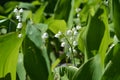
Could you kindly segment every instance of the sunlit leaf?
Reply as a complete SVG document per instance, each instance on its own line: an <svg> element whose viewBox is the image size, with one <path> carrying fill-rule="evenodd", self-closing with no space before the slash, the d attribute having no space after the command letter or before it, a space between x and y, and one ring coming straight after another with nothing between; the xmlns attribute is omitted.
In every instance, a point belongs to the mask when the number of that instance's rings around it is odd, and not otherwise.
<svg viewBox="0 0 120 80"><path fill-rule="evenodd" d="M119 43L115 45L108 54L107 58L108 62L107 67L106 65L105 71L101 80L120 80L120 69L119 71L120 65L120 60L119 62L120 57L119 59L120 53L119 54L120 50L120 43ZM109 59L108 60L108 58L109 58Z"/></svg>
<svg viewBox="0 0 120 80"><path fill-rule="evenodd" d="M43 80L47 80L48 78L48 70L47 65L45 59L42 54L42 52L30 39L26 36L25 40L24 38L23 46L24 60L24 64L26 72L29 76L30 76L31 80L39 80L39 79Z"/></svg>
<svg viewBox="0 0 120 80"><path fill-rule="evenodd" d="M53 21L49 22L49 29L54 33L58 33L59 31L64 32L65 32L66 28L67 30L66 23L64 20L51 20Z"/></svg>
<svg viewBox="0 0 120 80"><path fill-rule="evenodd" d="M120 30L119 32L120 28L120 14L119 16L120 12L120 1L118 0L112 0L112 5L113 9L112 13L113 11L113 16L114 26L115 32L119 40L120 40Z"/></svg>
<svg viewBox="0 0 120 80"><path fill-rule="evenodd" d="M71 8L71 4L72 0L58 0L58 2L55 9L55 19L61 19L66 21L67 22L69 16L68 16L70 13Z"/></svg>
<svg viewBox="0 0 120 80"><path fill-rule="evenodd" d="M44 12L44 11L47 5L47 3L43 4L39 7L41 8L38 8L34 14L33 19L33 21L36 23L44 21L42 20L44 15L43 16Z"/></svg>
<svg viewBox="0 0 120 80"><path fill-rule="evenodd" d="M65 66L67 67L63 66L61 67L60 68L60 75L62 76L66 74L66 76L67 76L69 80L72 80L73 75L78 71L78 68L77 68L73 66Z"/></svg>
<svg viewBox="0 0 120 80"><path fill-rule="evenodd" d="M26 78L26 72L24 67L23 58L23 54L21 53L19 53L18 58L17 69L17 73L20 80L25 80Z"/></svg>
<svg viewBox="0 0 120 80"><path fill-rule="evenodd" d="M5 77L5 74L6 76L9 72L10 73L12 80L16 80L16 70L17 60L18 56L19 48L22 42L22 38L18 38L18 33L12 33L2 36L0 36L0 77Z"/></svg>
<svg viewBox="0 0 120 80"><path fill-rule="evenodd" d="M9 13L10 11L14 10L14 8L20 3L16 1L8 1L10 2L6 2L4 6L5 8L5 13Z"/></svg>
<svg viewBox="0 0 120 80"><path fill-rule="evenodd" d="M92 58L87 62L80 67L79 69L74 75L72 80L99 80L101 78L102 72L102 68L101 63L100 56L98 53L96 56Z"/></svg>

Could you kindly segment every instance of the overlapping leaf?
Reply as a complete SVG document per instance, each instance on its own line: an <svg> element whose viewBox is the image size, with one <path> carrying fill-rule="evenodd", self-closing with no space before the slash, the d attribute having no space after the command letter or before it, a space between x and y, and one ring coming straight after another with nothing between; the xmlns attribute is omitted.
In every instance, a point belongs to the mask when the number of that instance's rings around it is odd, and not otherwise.
<svg viewBox="0 0 120 80"><path fill-rule="evenodd" d="M22 42L22 38L18 38L18 34L16 33L12 33L2 36L0 36L0 77L5 77L5 75L9 74L11 76L11 80L16 80L16 70L17 60L18 56L19 48Z"/></svg>

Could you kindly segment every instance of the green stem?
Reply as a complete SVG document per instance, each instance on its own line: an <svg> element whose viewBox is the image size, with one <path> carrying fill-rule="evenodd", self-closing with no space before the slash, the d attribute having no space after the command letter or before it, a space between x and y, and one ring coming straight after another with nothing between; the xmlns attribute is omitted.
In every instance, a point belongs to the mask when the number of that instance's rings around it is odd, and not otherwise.
<svg viewBox="0 0 120 80"><path fill-rule="evenodd" d="M71 49L72 53L73 63L75 67L75 62L73 50L72 46L67 38L64 34L62 34L65 38L69 45Z"/></svg>

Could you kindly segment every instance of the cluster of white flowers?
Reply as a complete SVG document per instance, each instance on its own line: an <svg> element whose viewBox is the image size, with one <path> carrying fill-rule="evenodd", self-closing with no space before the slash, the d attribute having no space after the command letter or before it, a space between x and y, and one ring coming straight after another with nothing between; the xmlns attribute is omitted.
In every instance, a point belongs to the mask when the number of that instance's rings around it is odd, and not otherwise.
<svg viewBox="0 0 120 80"><path fill-rule="evenodd" d="M78 44L77 35L78 37L78 32L81 28L81 26L80 25L76 25L78 26L71 28L73 29L69 29L64 33L60 31L56 34L55 35L54 37L60 39L61 43L61 47L66 47L67 48L69 53L76 53L77 52L75 48Z"/></svg>
<svg viewBox="0 0 120 80"><path fill-rule="evenodd" d="M23 13L23 9L22 8L18 9L20 8L15 8L13 12L16 14L16 18L20 23L22 20L21 14Z"/></svg>
<svg viewBox="0 0 120 80"><path fill-rule="evenodd" d="M21 30L23 25L22 24L22 17L23 9L22 8L18 8L16 7L13 12L15 13L16 17L17 21L18 19L17 30ZM21 32L20 34L19 32L18 37L21 38L22 36Z"/></svg>

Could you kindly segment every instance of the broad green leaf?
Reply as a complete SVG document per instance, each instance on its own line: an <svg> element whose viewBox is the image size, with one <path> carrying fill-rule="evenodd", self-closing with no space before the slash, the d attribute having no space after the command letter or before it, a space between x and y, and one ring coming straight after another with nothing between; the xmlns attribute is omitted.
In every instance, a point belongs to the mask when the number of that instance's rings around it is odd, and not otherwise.
<svg viewBox="0 0 120 80"><path fill-rule="evenodd" d="M101 55L102 64L103 64L106 51L108 46L110 42L110 36L108 26L107 14L105 6L102 5L97 11L95 14L95 16L91 17L88 24L86 34L86 46L88 58L92 57L93 56L97 53L100 53Z"/></svg>
<svg viewBox="0 0 120 80"><path fill-rule="evenodd" d="M79 69L74 75L72 79L73 80L100 80L102 73L102 68L101 64L100 55L98 54L92 58L87 61L89 62L87 62L80 67Z"/></svg>
<svg viewBox="0 0 120 80"><path fill-rule="evenodd" d="M120 40L120 30L119 32L120 28L120 14L119 16L120 12L120 1L118 0L112 0L113 14L113 19L115 32L119 40Z"/></svg>
<svg viewBox="0 0 120 80"><path fill-rule="evenodd" d="M16 68L18 56L19 48L22 42L23 38L18 38L18 33L12 33L8 34L5 35L1 36L0 37L0 78L3 77L5 77L8 73L9 75L10 77L11 75L11 80L16 80Z"/></svg>
<svg viewBox="0 0 120 80"><path fill-rule="evenodd" d="M48 26L45 24L34 24L30 22L28 22L26 32L27 35L23 45L24 61L25 68L27 73L30 77L33 80L39 80L39 79L43 80L47 80L48 78L48 74L50 70L50 65L48 56L45 45L44 46L44 42L41 37L42 36L42 32L43 34L47 29Z"/></svg>
<svg viewBox="0 0 120 80"><path fill-rule="evenodd" d="M30 10L34 11L35 10L35 6L30 3L24 2L20 2L18 6L18 7Z"/></svg>
<svg viewBox="0 0 120 80"><path fill-rule="evenodd" d="M66 75L69 80L72 80L73 75L78 71L78 68L77 68L73 66L65 66L67 67L63 66L59 68L60 70L59 69L60 73L61 76Z"/></svg>
<svg viewBox="0 0 120 80"><path fill-rule="evenodd" d="M75 4L74 7L75 9L79 7L82 1L80 0L75 0Z"/></svg>
<svg viewBox="0 0 120 80"><path fill-rule="evenodd" d="M54 13L54 9L56 8L57 2L60 0L47 0L48 4L45 10L46 13L50 14Z"/></svg>
<svg viewBox="0 0 120 80"><path fill-rule="evenodd" d="M0 4L0 13L4 14L2 13L4 13L4 9Z"/></svg>
<svg viewBox="0 0 120 80"><path fill-rule="evenodd" d="M103 9L99 9L96 13L95 16L91 17L91 19L90 19L87 27L86 42L86 46L87 50L91 53L88 54L88 57L92 57L93 54L91 52L95 50L97 51L98 50L103 36L105 31L105 26L103 22L100 18L100 17L104 12L104 10Z"/></svg>
<svg viewBox="0 0 120 80"><path fill-rule="evenodd" d="M47 3L43 4L39 7L41 8L38 8L34 14L33 18L33 22L38 23L44 21L42 20L44 15L43 16L44 12L44 11L47 5Z"/></svg>
<svg viewBox="0 0 120 80"><path fill-rule="evenodd" d="M39 23L41 24L33 24L30 22L28 22L27 29L26 28L26 33L29 38L36 46L37 47L39 48L37 49L41 49L42 53L41 53L44 57L46 61L48 70L50 70L50 65L48 56L46 46L45 48L44 41L41 37L46 30L47 30L48 26L49 25L43 24Z"/></svg>
<svg viewBox="0 0 120 80"><path fill-rule="evenodd" d="M14 10L14 8L20 3L16 1L8 1L10 2L6 2L4 6L5 9L5 13L9 13L10 11Z"/></svg>
<svg viewBox="0 0 120 80"><path fill-rule="evenodd" d="M14 21L3 16L0 16L1 17L0 22L0 28L6 28L7 30L7 32L12 32L16 31L16 23Z"/></svg>
<svg viewBox="0 0 120 80"><path fill-rule="evenodd" d="M71 7L68 19L67 23L69 28L71 28L73 25L74 11L76 10L74 9L75 1L73 0L71 0Z"/></svg>
<svg viewBox="0 0 120 80"><path fill-rule="evenodd" d="M23 10L25 11L22 13L22 21L25 22L29 19L33 18L32 17L32 11L27 10Z"/></svg>
<svg viewBox="0 0 120 80"><path fill-rule="evenodd" d="M101 63L104 68L104 63L105 55L107 51L109 45L112 41L112 39L110 37L110 33L108 25L108 20L106 8L107 7L103 6L102 7L104 11L104 12L101 16L101 20L103 21L105 28L104 34L102 39L101 44L100 44L98 53L100 54L101 59Z"/></svg>
<svg viewBox="0 0 120 80"><path fill-rule="evenodd" d="M85 44L84 46L85 40L85 33L86 27L82 28L79 34L78 45L79 50L80 49L83 54L85 50Z"/></svg>
<svg viewBox="0 0 120 80"><path fill-rule="evenodd" d="M50 30L54 33L58 33L59 31L64 32L65 32L66 28L67 30L66 23L64 20L53 20L48 23L49 27Z"/></svg>
<svg viewBox="0 0 120 80"><path fill-rule="evenodd" d="M24 38L23 46L24 60L24 64L26 72L29 76L30 76L31 80L48 80L48 70L46 61L44 56L43 55L42 50L41 52L40 48L39 48L34 44L36 43L34 43L30 40L28 36L26 36L25 40Z"/></svg>
<svg viewBox="0 0 120 80"><path fill-rule="evenodd" d="M42 31L38 29L45 26L41 26L40 24L33 24L30 22L27 24L26 33L30 39L31 40L35 43L35 45L39 48L42 46L43 42L41 36L42 36L41 32ZM39 28L37 28L38 25Z"/></svg>
<svg viewBox="0 0 120 80"><path fill-rule="evenodd" d="M88 15L94 16L96 12L99 7L100 3L101 0L85 0L80 2L83 4L82 9L80 13L80 19L82 23L89 21L88 20Z"/></svg>
<svg viewBox="0 0 120 80"><path fill-rule="evenodd" d="M21 53L19 53L18 58L17 69L17 73L20 80L25 80L26 78L26 72L24 67L23 58L23 54Z"/></svg>
<svg viewBox="0 0 120 80"><path fill-rule="evenodd" d="M52 72L56 66L60 63L63 58L65 58L65 54L61 55L59 58L58 57L52 65L51 68Z"/></svg>
<svg viewBox="0 0 120 80"><path fill-rule="evenodd" d="M72 0L58 0L55 10L54 16L55 14L55 19L61 19L66 21L67 22L69 17L71 8L71 4Z"/></svg>
<svg viewBox="0 0 120 80"><path fill-rule="evenodd" d="M119 62L120 57L119 59L120 53L120 43L117 43L111 50L108 54L108 56L106 56L106 57L109 62L106 67L103 75L101 80L120 80L120 68L119 70L120 66L120 60Z"/></svg>

